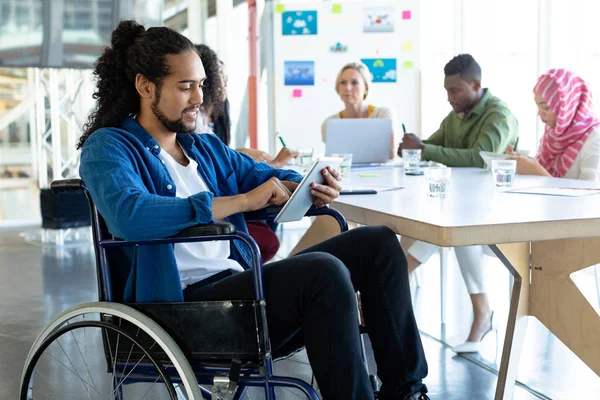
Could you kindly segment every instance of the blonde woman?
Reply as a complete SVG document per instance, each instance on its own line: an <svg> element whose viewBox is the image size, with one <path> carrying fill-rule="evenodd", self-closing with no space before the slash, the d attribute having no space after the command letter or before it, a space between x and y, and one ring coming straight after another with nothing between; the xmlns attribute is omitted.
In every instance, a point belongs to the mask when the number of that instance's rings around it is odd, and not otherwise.
<svg viewBox="0 0 600 400"><path fill-rule="evenodd" d="M346 118L376 118L393 119L391 110L386 107L381 107L368 104L366 101L371 84L371 74L367 67L362 63L353 62L344 65L337 75L335 89L345 106L343 110L327 118L322 125L322 139L325 143L327 121L331 119ZM390 146L390 160L394 157L395 153L393 133L392 133Z"/></svg>
<svg viewBox="0 0 600 400"><path fill-rule="evenodd" d="M344 109L329 117L322 123L322 141L326 141L326 126L328 120L342 118L383 118L392 119L392 126L394 126L394 120L390 108L368 104L366 100L370 90L372 81L370 72L364 63L357 62L351 62L342 67L336 78L335 89L344 104ZM340 233L338 224L329 217L317 217L311 226L293 250L291 254L295 254L309 247L332 237ZM389 158L391 159L395 156L394 136L392 131Z"/></svg>

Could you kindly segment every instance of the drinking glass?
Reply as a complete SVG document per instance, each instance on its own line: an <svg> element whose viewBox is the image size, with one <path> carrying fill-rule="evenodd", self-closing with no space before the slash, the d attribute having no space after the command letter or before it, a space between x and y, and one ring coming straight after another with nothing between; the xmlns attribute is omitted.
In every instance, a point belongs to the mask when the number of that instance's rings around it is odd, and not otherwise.
<svg viewBox="0 0 600 400"><path fill-rule="evenodd" d="M435 198L446 198L448 194L449 190L450 181L451 173L451 168L445 167L429 167L424 169L424 174L427 181L428 187L428 196Z"/></svg>
<svg viewBox="0 0 600 400"><path fill-rule="evenodd" d="M421 149L402 149L402 157L404 164L404 173L407 175L423 175L423 170L420 165L421 159Z"/></svg>
<svg viewBox="0 0 600 400"><path fill-rule="evenodd" d="M512 186L514 180L514 176L516 172L516 160L492 160L492 174L495 186L499 188L508 188Z"/></svg>

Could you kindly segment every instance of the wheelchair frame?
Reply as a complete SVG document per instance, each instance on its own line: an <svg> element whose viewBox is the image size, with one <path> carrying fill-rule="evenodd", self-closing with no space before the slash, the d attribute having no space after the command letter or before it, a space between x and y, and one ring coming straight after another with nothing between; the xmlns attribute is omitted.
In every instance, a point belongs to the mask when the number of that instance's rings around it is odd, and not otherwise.
<svg viewBox="0 0 600 400"><path fill-rule="evenodd" d="M21 399L25 400L29 383L25 378L31 373L36 361L44 347L48 345L47 340L68 321L74 317L86 313L95 313L119 318L134 325L157 343L169 359L171 365L168 369L174 369L179 376L179 381L185 386L187 399L241 399L248 387L264 387L266 399L275 399L275 386L300 389L309 399L319 400L319 396L311 385L300 379L273 375L273 356L268 331L261 261L258 246L248 234L235 231L234 225L226 222L191 227L170 238L136 241L124 241L113 237L107 238L108 229L98 212L84 183L79 179L69 179L52 182L51 187L54 192L84 190L89 202L91 214L99 298L99 302L87 303L75 306L63 312L44 328L35 341L28 354L22 376ZM243 365L237 360L233 360L230 367L209 365L203 363L192 366L179 345L161 324L144 313L128 305L114 302L113 297L107 250L114 247L168 244L187 242L216 241L214 240L240 240L251 250L254 291L254 301L256 323L258 364ZM312 208L305 216L328 215L335 218L343 232L349 229L346 220L339 212L328 207ZM269 207L263 210L245 214L246 220L269 220L274 219L281 207ZM127 378L125 383L148 382L157 376L136 376ZM201 386L200 379L207 376L212 377L214 386L212 392ZM361 334L361 353L368 373L363 339ZM377 380L372 374L370 378L376 391ZM107 363L110 371L111 362L107 356ZM199 304L212 302L193 302L188 304ZM119 400L124 396L121 390Z"/></svg>

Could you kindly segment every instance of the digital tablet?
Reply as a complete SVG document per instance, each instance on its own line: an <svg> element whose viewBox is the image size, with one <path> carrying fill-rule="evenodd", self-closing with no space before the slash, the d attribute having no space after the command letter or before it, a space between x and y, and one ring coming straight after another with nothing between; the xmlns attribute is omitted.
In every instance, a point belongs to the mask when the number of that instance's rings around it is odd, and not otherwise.
<svg viewBox="0 0 600 400"><path fill-rule="evenodd" d="M312 183L324 184L325 180L321 171L327 167L331 167L338 170L343 160L341 157L321 157L313 164L302 180L294 191L292 195L275 218L274 222L279 223L297 221L301 220L312 205L314 198L310 192Z"/></svg>

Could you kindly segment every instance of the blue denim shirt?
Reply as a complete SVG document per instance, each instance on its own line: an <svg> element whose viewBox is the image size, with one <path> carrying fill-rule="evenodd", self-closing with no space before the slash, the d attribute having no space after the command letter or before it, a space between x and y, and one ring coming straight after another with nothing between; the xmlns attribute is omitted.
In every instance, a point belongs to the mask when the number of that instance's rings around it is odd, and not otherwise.
<svg viewBox="0 0 600 400"><path fill-rule="evenodd" d="M206 183L210 191L198 193L188 198L175 197L176 187L167 169L158 156L161 150L157 142L132 117L127 117L120 128L102 128L92 134L83 146L81 157L80 174L112 235L128 240L145 240L171 236L188 227L215 222L212 213L212 201L214 196L231 196L248 192L273 177L289 181L299 182L303 177L294 171L275 169L264 163L258 163L246 155L234 151L223 144L214 134L178 134L177 139L188 155L198 163L198 172ZM114 287L125 287L124 293L114 293L125 302L143 302L184 301L172 245L126 247L126 257L118 262L119 276L112 276ZM246 268L251 264L248 249L235 240L231 246L232 256ZM242 213L238 213L225 218L239 230L248 232ZM127 280L115 285L114 279Z"/></svg>

